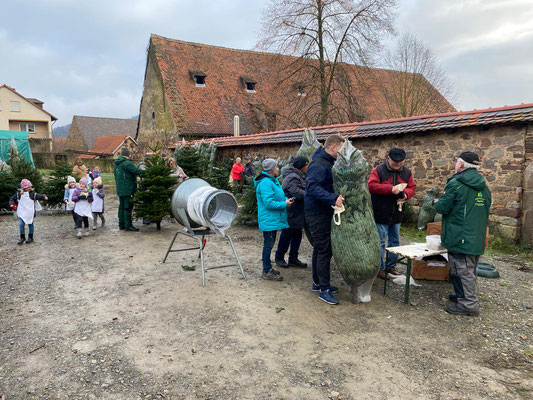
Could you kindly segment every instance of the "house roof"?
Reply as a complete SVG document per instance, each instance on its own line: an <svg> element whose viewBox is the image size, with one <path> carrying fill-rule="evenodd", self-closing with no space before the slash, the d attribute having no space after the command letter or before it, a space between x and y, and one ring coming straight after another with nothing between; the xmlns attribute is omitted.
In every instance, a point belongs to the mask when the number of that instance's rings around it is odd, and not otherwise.
<svg viewBox="0 0 533 400"><path fill-rule="evenodd" d="M125 134L126 135L108 136L102 136L98 137L90 151L91 153L110 154L114 154L122 144L127 138L131 138L135 143L137 143L132 136Z"/></svg>
<svg viewBox="0 0 533 400"><path fill-rule="evenodd" d="M50 116L53 121L57 120L57 118L53 115L37 104L35 103L37 102L42 104L44 103L34 98L28 98L24 96L18 92L13 88L5 84L4 84L0 86L0 89L4 87L14 93L21 97L37 108Z"/></svg>
<svg viewBox="0 0 533 400"><path fill-rule="evenodd" d="M432 131L473 126L479 126L533 121L533 103L478 110L444 113L422 116L357 123L310 127L317 135L317 139L324 140L331 134L339 134L352 139L363 137L370 137L426 131ZM235 137L223 137L212 139L220 147L224 147L258 145L301 142L304 128L295 129Z"/></svg>
<svg viewBox="0 0 533 400"><path fill-rule="evenodd" d="M268 130L266 121L276 114L276 128L290 128L303 125L295 120L294 105L299 101L297 84L302 82L302 76L290 75L288 66L296 62L299 58L277 54L226 48L171 39L151 34L149 56L153 57L160 72L167 100L169 101L174 122L183 135L214 136L233 134L233 116L239 115L241 134L257 133ZM359 106L365 120L383 119L385 115L386 103L383 93L374 82L376 78L386 82L391 82L390 75L398 72L381 69L373 69L341 63L351 84ZM435 92L437 100L437 111L455 111L454 107L428 82L423 80L430 90ZM206 76L205 87L196 87L191 75L195 71L199 71ZM255 93L246 92L244 80L255 83ZM306 99L310 101L315 98L309 94Z"/></svg>
<svg viewBox="0 0 533 400"><path fill-rule="evenodd" d="M71 129L76 125L84 138L89 150L93 147L100 136L106 136L129 135L134 137L137 129L138 120L130 119L106 118L82 116L74 115L72 122Z"/></svg>

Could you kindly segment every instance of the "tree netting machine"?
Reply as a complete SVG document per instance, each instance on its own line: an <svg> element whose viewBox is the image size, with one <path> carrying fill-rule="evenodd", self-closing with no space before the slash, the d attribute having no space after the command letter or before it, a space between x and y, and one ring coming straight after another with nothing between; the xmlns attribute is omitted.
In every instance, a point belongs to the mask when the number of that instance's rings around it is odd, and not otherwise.
<svg viewBox="0 0 533 400"><path fill-rule="evenodd" d="M171 209L173 217L184 226L183 230L177 231L172 240L163 261L164 264L170 252L176 252L198 250L201 262L202 286L205 287L205 274L208 269L215 269L238 266L243 277L245 280L245 274L231 237L225 233L237 216L238 206L236 199L230 192L214 188L207 182L198 178L192 178L185 181L178 186L173 195L171 203ZM224 238L229 242L237 264L218 265L205 268L204 251L207 241L206 236L214 234ZM198 246L176 249L172 249L176 239L180 234L198 241Z"/></svg>

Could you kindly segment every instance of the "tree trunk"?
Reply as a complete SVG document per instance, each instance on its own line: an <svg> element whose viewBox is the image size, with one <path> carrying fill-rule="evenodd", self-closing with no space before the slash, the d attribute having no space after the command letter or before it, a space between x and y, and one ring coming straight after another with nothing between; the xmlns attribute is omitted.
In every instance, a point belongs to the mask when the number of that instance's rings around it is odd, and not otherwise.
<svg viewBox="0 0 533 400"><path fill-rule="evenodd" d="M157 221L156 224L156 226L157 230L161 230L161 221Z"/></svg>
<svg viewBox="0 0 533 400"><path fill-rule="evenodd" d="M320 125L327 125L328 105L328 96L326 84L325 57L324 53L323 30L323 9L324 5L322 0L317 0L317 35L319 51L319 62L320 84L320 103L321 107L320 118Z"/></svg>

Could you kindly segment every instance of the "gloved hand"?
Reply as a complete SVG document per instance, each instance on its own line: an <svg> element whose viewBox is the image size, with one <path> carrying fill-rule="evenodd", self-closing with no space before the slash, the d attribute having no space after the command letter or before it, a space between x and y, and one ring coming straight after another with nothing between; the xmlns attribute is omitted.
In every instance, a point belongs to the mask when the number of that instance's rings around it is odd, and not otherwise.
<svg viewBox="0 0 533 400"><path fill-rule="evenodd" d="M88 194L84 192L81 192L78 197L81 199L86 199L88 198Z"/></svg>
<svg viewBox="0 0 533 400"><path fill-rule="evenodd" d="M11 204L10 207L11 208L14 210L18 209L17 208L17 205L15 204Z"/></svg>

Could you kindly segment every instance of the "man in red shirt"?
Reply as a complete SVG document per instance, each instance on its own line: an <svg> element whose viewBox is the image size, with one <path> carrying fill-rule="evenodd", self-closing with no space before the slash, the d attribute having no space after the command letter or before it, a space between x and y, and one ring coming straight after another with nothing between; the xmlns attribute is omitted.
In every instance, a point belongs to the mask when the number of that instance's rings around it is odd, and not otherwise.
<svg viewBox="0 0 533 400"><path fill-rule="evenodd" d="M245 169L243 165L242 166L241 158L237 157L234 164L233 165L231 172L233 181L233 184L238 186L239 193L242 189L242 188L244 181L244 173Z"/></svg>
<svg viewBox="0 0 533 400"><path fill-rule="evenodd" d="M381 246L381 265L377 276L382 279L387 279L387 274L396 275L401 275L396 269L397 255L389 254L388 260L384 260L385 248L390 247L399 246L399 239L400 225L403 218L403 202L414 196L416 189L416 184L409 169L404 166L406 155L405 150L398 148L391 148L384 162L372 170L368 182L368 186L371 196L375 220L380 238Z"/></svg>

